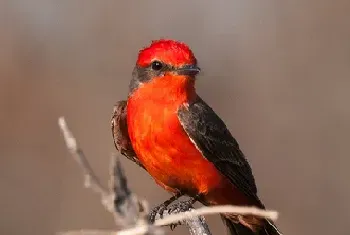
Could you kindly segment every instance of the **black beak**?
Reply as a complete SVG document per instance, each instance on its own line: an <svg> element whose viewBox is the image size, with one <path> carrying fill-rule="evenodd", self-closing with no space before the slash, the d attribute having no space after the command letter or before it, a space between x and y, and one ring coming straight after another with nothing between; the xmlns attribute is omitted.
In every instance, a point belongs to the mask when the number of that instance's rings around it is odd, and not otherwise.
<svg viewBox="0 0 350 235"><path fill-rule="evenodd" d="M179 75L188 75L192 76L196 75L201 71L200 68L195 65L185 65L180 68L176 70Z"/></svg>

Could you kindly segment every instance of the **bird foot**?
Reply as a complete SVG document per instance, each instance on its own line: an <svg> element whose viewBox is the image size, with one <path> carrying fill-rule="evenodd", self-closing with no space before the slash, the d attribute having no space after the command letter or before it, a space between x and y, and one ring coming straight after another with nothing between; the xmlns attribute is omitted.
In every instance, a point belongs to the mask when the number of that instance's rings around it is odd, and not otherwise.
<svg viewBox="0 0 350 235"><path fill-rule="evenodd" d="M176 200L184 194L182 193L176 193L176 194L166 201L159 205L153 208L150 212L148 218L150 224L153 224L155 220L157 214L159 214L161 219L162 217L163 219L163 214L164 212L171 203Z"/></svg>
<svg viewBox="0 0 350 235"><path fill-rule="evenodd" d="M160 205L155 207L150 211L148 219L150 224L153 224L155 221L156 216L159 215L162 220L164 212L164 211L168 210L168 214L170 214L170 210L171 211L179 210L176 208L179 208L179 204L184 203L182 202L179 202L169 207L167 206L170 206L165 204L167 203L163 203ZM173 231L175 228L176 227L182 223L178 222L177 223L169 224L170 229Z"/></svg>
<svg viewBox="0 0 350 235"><path fill-rule="evenodd" d="M159 214L160 218L163 218L163 214L164 212L167 208L168 204L164 203L161 204L153 208L150 212L148 218L150 224L153 224L155 221L155 217L156 219L157 214Z"/></svg>
<svg viewBox="0 0 350 235"><path fill-rule="evenodd" d="M194 199L188 199L190 200L183 201L179 201L171 205L166 209L168 209L168 213L170 214L175 212L176 213L184 212L188 211L192 208L195 201L192 200Z"/></svg>
<svg viewBox="0 0 350 235"><path fill-rule="evenodd" d="M167 210L168 214L177 213L185 212L191 210L189 209L193 209L193 205L197 200L197 198L192 198L186 201L180 201L175 203L168 207L167 206ZM181 222L177 222L177 223L170 224L169 226L172 231L179 225L181 225Z"/></svg>

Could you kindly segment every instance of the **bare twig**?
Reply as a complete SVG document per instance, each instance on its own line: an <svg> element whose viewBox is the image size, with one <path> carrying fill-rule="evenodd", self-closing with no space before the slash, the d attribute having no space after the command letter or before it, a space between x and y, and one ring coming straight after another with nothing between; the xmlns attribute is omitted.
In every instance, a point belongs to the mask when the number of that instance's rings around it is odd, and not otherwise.
<svg viewBox="0 0 350 235"><path fill-rule="evenodd" d="M155 223L156 226L160 226L172 224L181 221L187 221L188 219L192 219L199 216L213 214L224 213L228 213L245 215L249 214L254 215L268 219L276 220L279 214L275 211L269 211L263 210L253 207L246 207L238 206L224 205L226 206L221 206L203 207L198 209L180 213L176 214L173 214L166 216L162 219L156 220ZM142 234L143 229L141 226L136 228L132 228L127 230L120 231L117 235L125 235ZM204 232L198 234L211 234L208 229L208 233ZM197 234L196 232L192 234Z"/></svg>
<svg viewBox="0 0 350 235"><path fill-rule="evenodd" d="M126 177L119 161L114 155L112 161L110 184L110 190L106 189L100 182L94 173L83 152L79 147L75 138L69 129L64 118L62 117L57 121L62 132L68 149L83 171L85 179L85 186L100 194L102 203L109 212L113 213L116 224L123 228L128 228L141 225L145 230L145 234L163 234L163 230L158 227L149 225L146 219L147 207L146 202L139 200L130 190L127 185ZM91 234L110 234L110 231L84 230L83 230L73 232L75 235L87 232ZM63 234L72 234L72 231Z"/></svg>
<svg viewBox="0 0 350 235"><path fill-rule="evenodd" d="M136 195L131 192L127 185L127 181L119 160L115 155L112 159L112 167L109 190L101 184L98 178L94 173L83 152L79 147L76 140L66 124L65 120L62 116L58 122L66 143L68 149L83 171L85 179L85 186L100 194L102 203L109 212L113 213L117 225L125 229L120 231L88 230L84 230L70 231L59 234L64 235L125 235L148 234L150 235L163 234L164 231L159 227L180 222L188 227L191 235L211 235L210 231L204 219L203 215L223 213L244 214L250 214L269 219L276 220L278 215L276 211L267 211L252 207L225 206L205 207L195 210L192 207L189 211L183 212L175 209L169 214L166 210L164 213L164 218L156 220L154 225L150 225L147 221L146 217L148 212L147 204L144 200L139 200Z"/></svg>
<svg viewBox="0 0 350 235"><path fill-rule="evenodd" d="M124 171L118 158L114 154L112 157L111 169L110 188L113 193L114 197L114 209L113 213L117 224L121 225L123 227L129 227L130 225L134 226L141 223L148 226L147 219L147 203L138 199L136 195L132 193L128 187L127 182Z"/></svg>
<svg viewBox="0 0 350 235"><path fill-rule="evenodd" d="M162 219L156 221L155 224L156 225L160 226L170 224L190 218L197 216L222 213L227 213L245 215L249 214L254 215L268 219L272 220L276 220L279 214L275 211L270 211L259 209L255 207L234 206L230 205L223 205L225 206L220 206L202 207L198 209L180 213L178 214L172 214L167 216Z"/></svg>
<svg viewBox="0 0 350 235"><path fill-rule="evenodd" d="M75 138L72 133L69 129L64 118L65 117L59 117L58 122L59 126L63 134L66 144L67 147L73 157L77 162L83 171L85 179L85 187L93 189L95 192L99 193L103 197L109 194L108 190L104 187L94 173L83 152L79 147Z"/></svg>

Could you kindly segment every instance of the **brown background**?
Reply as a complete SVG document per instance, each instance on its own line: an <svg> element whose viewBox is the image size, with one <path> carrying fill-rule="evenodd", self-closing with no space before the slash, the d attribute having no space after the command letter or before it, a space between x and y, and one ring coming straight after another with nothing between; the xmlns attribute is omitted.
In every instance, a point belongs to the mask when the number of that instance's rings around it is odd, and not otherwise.
<svg viewBox="0 0 350 235"><path fill-rule="evenodd" d="M0 234L48 235L63 230L85 228L114 228L111 216L102 209L96 196L82 187L82 178L76 165L67 152L57 126L57 117L64 115L99 175L106 180L110 153L114 151L109 126L109 119L114 102L126 97L131 72L139 49L154 39L168 37L184 41L190 45L198 59L203 72L198 81L198 91L226 122L251 162L259 188L259 194L269 208L277 209L281 214L278 225L285 234L349 234L350 205L347 200L350 196L349 177L350 60L350 0L287 1L271 0L266 1L248 0L206 1L158 1L30 0L1 0L0 5L0 126L0 185ZM155 205L169 196L158 187L148 175L134 165L123 159L132 189ZM218 217L210 217L209 222L214 234L221 234L224 230ZM181 227L171 234L187 234Z"/></svg>

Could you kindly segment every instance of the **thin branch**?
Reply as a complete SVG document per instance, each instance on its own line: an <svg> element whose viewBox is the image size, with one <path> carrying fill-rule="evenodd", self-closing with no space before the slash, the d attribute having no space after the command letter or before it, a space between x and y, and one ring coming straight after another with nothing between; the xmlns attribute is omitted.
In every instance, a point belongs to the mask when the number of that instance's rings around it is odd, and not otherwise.
<svg viewBox="0 0 350 235"><path fill-rule="evenodd" d="M163 230L158 227L149 225L146 219L147 211L147 203L138 199L128 188L127 181L119 160L114 155L112 158L110 184L110 190L106 189L100 182L98 178L94 173L83 152L79 147L75 138L69 129L64 118L60 117L58 121L59 126L63 134L68 150L79 165L84 174L85 180L85 186L100 194L102 203L109 212L113 213L116 224L123 228L128 228L141 225L145 230L147 234L154 235L163 234ZM88 230L82 230L73 232L76 235L82 232L86 232ZM93 230L89 230L91 235L97 231ZM73 231L64 233L65 234L72 234ZM104 234L104 231L99 231L98 232Z"/></svg>
<svg viewBox="0 0 350 235"><path fill-rule="evenodd" d="M113 203L114 207L113 213L117 224L122 225L122 227L129 227L130 225L134 226L141 223L148 226L147 219L147 203L138 199L136 195L131 192L127 184L127 180L120 162L118 158L113 154L111 165L110 189L114 197Z"/></svg>
<svg viewBox="0 0 350 235"><path fill-rule="evenodd" d="M102 185L98 178L94 173L90 165L85 156L84 152L79 147L75 138L72 133L69 129L64 118L65 117L59 117L58 122L59 126L63 134L67 148L82 170L85 178L85 182L84 183L85 187L93 189L94 191L98 193L103 197L109 194L108 190Z"/></svg>
<svg viewBox="0 0 350 235"><path fill-rule="evenodd" d="M276 220L278 216L278 212L272 211L263 210L253 207L234 206L228 205L223 206L202 207L198 209L180 213L176 214L172 214L167 216L162 219L156 220L155 223L156 226L162 226L166 225L173 224L180 221L185 221L194 217L212 214L227 213L245 215L249 214L261 217L272 220ZM138 228L133 228L125 230L119 232L118 235L127 235L142 234L145 228L137 227ZM211 234L209 233L201 233L204 234Z"/></svg>
<svg viewBox="0 0 350 235"><path fill-rule="evenodd" d="M68 149L83 171L85 179L85 186L100 194L102 203L109 212L113 213L116 224L125 229L117 232L98 230L83 230L63 232L59 234L70 235L132 235L141 234L156 235L165 233L159 226L174 224L179 222L186 225L189 229L191 235L211 235L210 231L204 219L203 215L223 213L229 213L245 215L248 214L254 215L272 220L276 220L278 216L277 211L267 211L252 207L230 206L232 205L222 206L204 207L197 209L190 208L190 210L185 212L175 209L169 214L166 210L164 213L164 218L156 220L154 225L150 225L147 221L147 216L148 210L146 202L138 199L136 195L132 193L128 187L125 175L118 158L113 155L112 162L110 185L109 190L104 187L94 173L83 152L79 147L76 140L66 124L65 120L62 116L58 122L66 143Z"/></svg>
<svg viewBox="0 0 350 235"><path fill-rule="evenodd" d="M234 206L230 205L225 205L221 206L202 207L198 209L180 213L178 214L172 214L167 216L162 219L155 221L155 225L161 226L170 224L190 218L197 216L213 214L226 213L238 214L242 215L246 215L248 214L272 220L276 220L278 216L278 212L274 211L270 211L259 209L255 207Z"/></svg>

